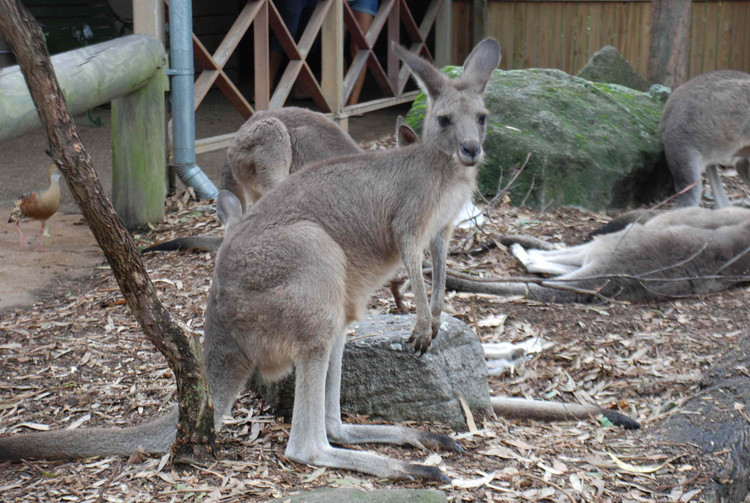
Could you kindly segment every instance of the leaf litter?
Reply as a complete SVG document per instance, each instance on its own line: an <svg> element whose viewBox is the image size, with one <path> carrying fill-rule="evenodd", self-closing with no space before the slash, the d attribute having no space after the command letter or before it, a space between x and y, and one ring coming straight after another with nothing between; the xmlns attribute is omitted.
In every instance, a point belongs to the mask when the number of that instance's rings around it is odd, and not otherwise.
<svg viewBox="0 0 750 503"><path fill-rule="evenodd" d="M540 423L499 418L474 425L470 433L454 434L467 453L425 452L389 446L366 446L386 456L439 466L453 482L445 485L385 481L347 471L300 465L285 459L283 452L290 429L260 399L243 394L220 435L220 459L210 467L170 466L167 456L150 456L139 452L127 459L117 457L66 462L0 463L0 493L5 500L105 502L111 501L204 502L266 501L317 487L439 487L454 502L553 501L619 502L624 501L700 501L702 483L710 476L694 447L642 442L643 433L603 426L595 420L561 423ZM656 304L550 305L528 300L459 293L446 295L446 312L477 328L481 342L518 344L536 339L545 343L539 351L527 353L502 375L488 378L492 394L594 404L620 410L647 426L680 412L680 405L699 390L701 377L748 327L747 287L716 295ZM129 425L149 420L168 411L176 395L172 372L144 336L125 304L106 264L90 280L60 283L47 303L39 302L30 309L6 312L0 319L0 436L47 429ZM452 270L500 276L525 273L497 241L502 234L526 234L553 242L576 243L609 219L567 207L543 212L499 204L480 229L457 229L448 265ZM147 255L143 258L163 302L178 320L191 330L202 333L204 305L210 288L214 254L186 252ZM212 206L185 193L169 199L166 218L147 233L134 235L140 246L191 234L222 234ZM388 289L384 287L372 300L370 307L375 312L398 312ZM450 433L443 425L415 424L419 427ZM348 416L346 421L368 423L367 416ZM413 297L406 291L404 301L413 313ZM483 253L465 253L484 246Z"/></svg>

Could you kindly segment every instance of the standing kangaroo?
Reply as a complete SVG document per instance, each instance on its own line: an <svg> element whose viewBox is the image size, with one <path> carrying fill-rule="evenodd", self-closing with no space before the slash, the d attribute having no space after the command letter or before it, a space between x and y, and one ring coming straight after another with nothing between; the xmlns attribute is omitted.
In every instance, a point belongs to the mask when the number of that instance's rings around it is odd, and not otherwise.
<svg viewBox="0 0 750 503"><path fill-rule="evenodd" d="M346 131L321 113L295 107L289 107L270 111L256 112L239 130L232 144L227 150L227 156L221 170L220 188L230 192L238 198L243 212L264 194L287 178L291 174L319 161L365 153ZM144 249L143 253L192 249L197 250L216 251L221 244L222 238L198 235L178 238L155 244ZM396 127L396 147L402 147L420 141L414 131L403 118L399 116Z"/></svg>
<svg viewBox="0 0 750 503"><path fill-rule="evenodd" d="M417 307L417 320L409 341L418 353L424 353L439 330L444 286L446 243L455 214L471 198L482 153L487 112L481 96L501 56L497 41L488 38L478 44L465 61L463 77L454 82L423 59L394 44L393 51L411 70L428 97L422 143L404 148L327 161L290 175L286 181L264 196L239 219L232 218L217 258L205 321L205 359L217 430L254 367L267 379L278 378L296 368L295 396L292 424L285 456L297 462L353 470L385 478L446 480L439 468L408 463L367 452L335 448L329 444L382 443L461 449L450 437L402 427L342 424L339 405L342 356L347 324L360 317L372 292L387 278L402 258L410 278ZM140 445L147 451L165 451L174 437L175 413L154 422L121 430L80 430L14 437L0 441L0 459L31 457L65 457L131 453ZM422 254L429 243L433 262L433 293L430 307L422 275Z"/></svg>
<svg viewBox="0 0 750 503"><path fill-rule="evenodd" d="M543 301L580 302L595 300L596 296L632 301L659 300L717 292L750 279L750 210L736 207L711 210L697 207L680 209L660 213L644 223L635 223L620 231L597 236L590 242L559 250L525 250L517 244L512 246L512 251L529 272L547 274L555 276L542 284L499 282L480 283L460 278L448 278L448 287L466 291L474 291L502 295L523 295Z"/></svg>
<svg viewBox="0 0 750 503"><path fill-rule="evenodd" d="M732 70L720 70L697 76L676 89L669 97L663 110L658 132L664 146L668 165L673 177L676 191L679 192L694 184L691 188L676 198L676 204L681 207L696 206L700 204L702 192L702 176L705 171L712 188L716 208L726 207L730 204L722 185L718 171L718 165L734 164L740 176L746 183L750 183L750 111L750 74Z"/></svg>

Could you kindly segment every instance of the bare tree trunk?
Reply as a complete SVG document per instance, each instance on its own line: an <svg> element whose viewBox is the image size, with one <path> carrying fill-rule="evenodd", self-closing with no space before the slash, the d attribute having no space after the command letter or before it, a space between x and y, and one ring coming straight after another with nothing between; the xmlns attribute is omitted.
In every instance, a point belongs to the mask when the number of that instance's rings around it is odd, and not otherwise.
<svg viewBox="0 0 750 503"><path fill-rule="evenodd" d="M90 158L77 134L75 124L68 111L47 50L42 32L31 14L16 0L0 0L0 32L7 40L17 58L43 125L47 133L51 154L65 178L76 201L108 261L131 311L139 322L147 337L165 356L176 377L178 390L180 422L178 426L177 440L173 450L174 459L204 462L214 457L215 445L211 399L206 379L201 347L197 338L187 335L161 303L131 238L119 220L97 177Z"/></svg>
<svg viewBox="0 0 750 503"><path fill-rule="evenodd" d="M665 85L674 88L687 81L688 50L688 34L691 16L691 0L651 0L651 25L648 68L648 77L651 82Z"/></svg>

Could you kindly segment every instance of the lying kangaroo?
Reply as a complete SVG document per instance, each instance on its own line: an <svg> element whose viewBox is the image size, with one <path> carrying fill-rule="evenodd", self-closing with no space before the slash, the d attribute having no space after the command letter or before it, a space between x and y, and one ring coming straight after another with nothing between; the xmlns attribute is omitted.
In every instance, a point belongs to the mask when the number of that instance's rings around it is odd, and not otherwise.
<svg viewBox="0 0 750 503"><path fill-rule="evenodd" d="M720 70L697 76L676 89L669 97L663 110L658 132L664 146L668 165L673 177L676 191L680 192L694 183L696 185L677 197L676 202L679 207L696 206L700 204L702 192L702 176L705 171L712 188L716 208L726 207L730 204L722 185L718 171L718 165L735 165L740 176L745 182L750 184L750 176L748 160L750 153L750 114L747 110L750 105L750 74L732 70Z"/></svg>
<svg viewBox="0 0 750 503"><path fill-rule="evenodd" d="M697 207L680 209L660 213L644 223L635 223L618 232L596 236L591 242L559 250L525 250L518 245L512 245L512 251L529 272L554 275L551 279L540 284L501 282L478 282L464 278L448 277L448 288L502 295L523 295L543 301L572 302L590 301L600 297L632 301L659 300L717 292L750 279L750 210L737 207L729 207L714 211Z"/></svg>
<svg viewBox="0 0 750 503"><path fill-rule="evenodd" d="M290 107L269 111L257 112L240 128L232 144L227 151L227 156L221 171L220 189L229 191L237 197L244 212L251 203L255 203L263 194L283 181L288 175L316 162L328 159L365 153L346 131L322 114L302 108ZM144 249L143 253L159 251L191 250L217 251L223 238L211 236L189 236L158 243ZM417 142L419 138L403 117L398 116L396 128L396 138L397 148Z"/></svg>
<svg viewBox="0 0 750 503"><path fill-rule="evenodd" d="M424 353L439 330L444 286L446 243L454 216L471 197L483 151L487 113L481 95L500 59L499 44L490 38L479 43L466 60L462 77L454 82L423 59L394 44L393 51L411 69L420 86L429 96L422 143L404 148L327 161L290 175L286 181L264 196L238 220L232 219L218 253L205 322L205 358L218 429L254 367L266 378L275 379L296 368L295 401L286 457L297 462L348 469L392 479L416 478L446 480L438 467L412 464L366 452L331 447L329 441L340 444L377 442L462 450L450 437L394 426L343 425L339 405L342 352L348 323L359 318L371 293L380 286L402 259L411 280L417 307L417 321L409 341L418 353ZM0 441L0 458L84 456L131 452L141 445L146 451L165 451L174 437L175 414L148 424L121 430L78 430L17 437ZM432 254L434 282L431 307L422 275L422 254L428 243Z"/></svg>

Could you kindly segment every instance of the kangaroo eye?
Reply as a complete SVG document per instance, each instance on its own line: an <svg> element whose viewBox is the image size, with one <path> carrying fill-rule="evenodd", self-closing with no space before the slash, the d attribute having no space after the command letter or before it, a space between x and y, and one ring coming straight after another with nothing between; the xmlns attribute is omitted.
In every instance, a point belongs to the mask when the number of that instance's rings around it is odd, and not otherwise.
<svg viewBox="0 0 750 503"><path fill-rule="evenodd" d="M442 128L448 127L451 123L451 121L449 117L445 116L438 116L437 118L439 126Z"/></svg>
<svg viewBox="0 0 750 503"><path fill-rule="evenodd" d="M480 125L484 126L486 122L486 118L487 118L486 114L480 114L478 118L478 121Z"/></svg>

